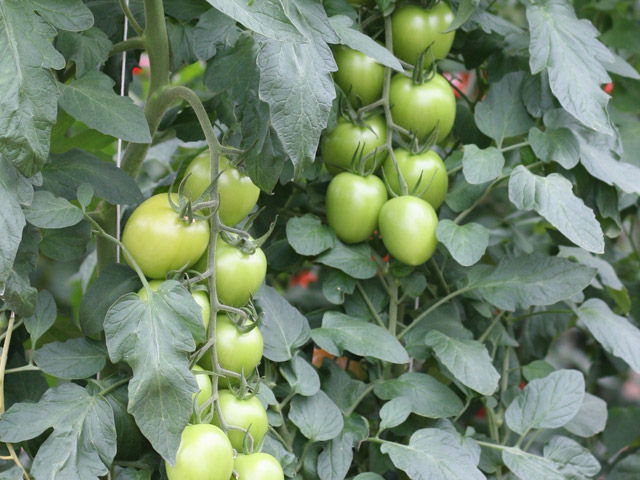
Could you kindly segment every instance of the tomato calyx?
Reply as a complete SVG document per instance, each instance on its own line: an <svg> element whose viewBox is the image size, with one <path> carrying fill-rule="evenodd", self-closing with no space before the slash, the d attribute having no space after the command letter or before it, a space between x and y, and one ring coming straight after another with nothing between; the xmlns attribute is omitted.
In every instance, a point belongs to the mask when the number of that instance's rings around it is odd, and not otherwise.
<svg viewBox="0 0 640 480"><path fill-rule="evenodd" d="M219 207L219 203L218 199L208 200L210 195L215 188L218 179L222 173L221 171L195 202L190 197L185 194L185 186L191 174L186 175L179 184L178 189L178 203L176 204L173 199L173 191L175 180L171 184L167 194L169 205L187 225L195 223L197 221L209 220L213 218ZM209 209L209 214L203 215L202 213L207 211Z"/></svg>
<svg viewBox="0 0 640 480"><path fill-rule="evenodd" d="M436 59L432 49L434 42L432 42L417 56L415 67L412 73L412 80L415 85L421 85L429 81L434 78L437 72L437 59ZM426 58L430 58L430 62L426 64ZM428 53L429 57L426 57Z"/></svg>

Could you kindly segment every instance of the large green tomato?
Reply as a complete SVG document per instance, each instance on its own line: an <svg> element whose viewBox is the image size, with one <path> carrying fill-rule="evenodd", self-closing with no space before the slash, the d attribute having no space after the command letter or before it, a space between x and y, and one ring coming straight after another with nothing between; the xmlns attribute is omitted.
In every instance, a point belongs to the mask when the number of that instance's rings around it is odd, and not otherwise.
<svg viewBox="0 0 640 480"><path fill-rule="evenodd" d="M241 374L244 370L245 377L249 377L260 362L262 358L263 348L263 338L260 330L256 327L246 333L241 333L225 313L218 313L216 319L216 351L219 363L222 368ZM200 364L204 367L210 370L212 369L211 356L208 352L200 359ZM233 378L228 378L233 384L238 382Z"/></svg>
<svg viewBox="0 0 640 480"><path fill-rule="evenodd" d="M374 115L365 119L366 126L358 126L343 118L339 118L334 129L324 135L321 142L322 156L329 172L334 175L349 169L353 158L358 150L357 159L363 150L363 156L386 144L387 134L386 123L381 115ZM366 162L366 168L371 168L373 164L373 155Z"/></svg>
<svg viewBox="0 0 640 480"><path fill-rule="evenodd" d="M219 159L219 167L222 172L218 180L218 191L220 198L219 216L223 224L231 226L235 225L247 216L256 204L259 196L260 190L251 180L248 176L243 175L240 171L231 165L227 157L221 155ZM192 160L185 173L185 177L190 174L185 183L185 195L190 196L194 202L206 189L210 184L210 150L206 150Z"/></svg>
<svg viewBox="0 0 640 480"><path fill-rule="evenodd" d="M385 246L393 257L408 265L415 266L422 264L431 257L437 245L435 232L438 220L436 213L432 206L422 199L411 196L402 196L391 199L382 207L379 217L379 230Z"/></svg>
<svg viewBox="0 0 640 480"><path fill-rule="evenodd" d="M413 83L412 79L401 74L397 74L392 78L389 93L389 99L392 106L391 112L394 123L417 134L420 139L423 139L438 125L438 142L442 141L450 132L454 124L456 108L456 103L452 88L444 77L437 74L429 81L419 85Z"/></svg>
<svg viewBox="0 0 640 480"><path fill-rule="evenodd" d="M455 17L450 7L445 2L440 2L428 11L417 5L406 5L396 9L392 17L392 28L393 50L397 57L411 64L415 64L419 54L420 54L431 45L433 55L437 59L444 59L449 52L454 41L455 31L444 33L453 21ZM426 66L431 63L431 56L428 51L424 56Z"/></svg>
<svg viewBox="0 0 640 480"><path fill-rule="evenodd" d="M357 99L359 97L363 105L367 105L372 103L381 98L383 89L385 67L370 57L361 52L345 46L339 46L334 49L334 56L338 69L334 74L334 79L344 92L349 94L350 100L353 106L358 107L359 103Z"/></svg>
<svg viewBox="0 0 640 480"><path fill-rule="evenodd" d="M348 172L344 172L335 176L329 184L326 195L326 206L328 223L334 230L339 239L346 243L355 243L363 241L369 238L376 228L379 211L387 200L387 194L384 182L374 175L364 177Z"/></svg>
<svg viewBox="0 0 640 480"><path fill-rule="evenodd" d="M136 208L125 225L122 240L126 248L145 275L151 278L164 279L169 271L191 266L201 257L208 245L210 232L208 221L194 221L188 224L174 211L168 201L167 194L163 193L153 196L146 200ZM176 193L171 196L177 205L178 197ZM125 254L126 261L131 264L129 257Z"/></svg>
<svg viewBox="0 0 640 480"><path fill-rule="evenodd" d="M236 307L244 306L248 301L251 295L255 294L263 282L266 274L267 262L262 249L258 248L250 255L226 243L220 237L216 244L215 266L216 272L216 287L219 300L224 304Z"/></svg>
<svg viewBox="0 0 640 480"><path fill-rule="evenodd" d="M233 449L229 440L222 430L214 425L207 424L187 425L182 434L180 445L177 455L176 465L173 467L166 461L167 480L229 480L233 471L234 458Z"/></svg>
<svg viewBox="0 0 640 480"><path fill-rule="evenodd" d="M227 424L249 430L249 433L252 435L254 448L258 446L261 442L268 429L268 421L266 411L256 396L244 400L238 398L231 392L227 390L219 390L219 399L220 409ZM233 447L238 451L243 451L244 432L237 430L230 429L228 432L228 437ZM213 419L214 425L221 426L216 412Z"/></svg>
<svg viewBox="0 0 640 480"><path fill-rule="evenodd" d="M208 374L204 373L204 369L196 364L192 369L192 372L194 375L198 385L198 392L193 394L192 400L197 396L197 404L200 409L206 401L211 397L213 393L211 380Z"/></svg>
<svg viewBox="0 0 640 480"><path fill-rule="evenodd" d="M448 176L444 163L438 154L432 150L414 155L404 149L400 148L394 150L394 155L401 173L408 187L410 193L421 177L418 193L429 186L421 198L431 204L434 209L438 208L444 200L448 189ZM392 159L388 156L383 165L385 174L392 191L397 195L401 195L400 187L397 172Z"/></svg>
<svg viewBox="0 0 640 480"><path fill-rule="evenodd" d="M249 455L237 454L235 461L234 468L238 474L238 480L284 480L284 474L281 466L277 460L271 455L264 453L254 453Z"/></svg>

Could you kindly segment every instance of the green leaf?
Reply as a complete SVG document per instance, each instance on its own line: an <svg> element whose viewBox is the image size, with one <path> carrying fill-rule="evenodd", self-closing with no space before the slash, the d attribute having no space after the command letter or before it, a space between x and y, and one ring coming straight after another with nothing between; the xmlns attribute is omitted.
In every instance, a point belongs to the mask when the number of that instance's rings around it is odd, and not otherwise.
<svg viewBox="0 0 640 480"><path fill-rule="evenodd" d="M455 17L453 21L445 31L446 32L451 32L461 27L470 19L476 8L479 2L472 0L461 0L458 6Z"/></svg>
<svg viewBox="0 0 640 480"><path fill-rule="evenodd" d="M290 386L292 394L298 394L304 396L311 396L318 392L320 388L320 379L315 369L303 358L299 355L295 355L292 360L280 368L280 372Z"/></svg>
<svg viewBox="0 0 640 480"><path fill-rule="evenodd" d="M25 206L23 210L26 220L33 225L40 228L65 228L75 225L81 221L84 216L82 210L65 199L61 197L54 196L51 192L44 190L35 192L33 201L30 206Z"/></svg>
<svg viewBox="0 0 640 480"><path fill-rule="evenodd" d="M191 64L199 60L194 51L194 47L193 43L195 26L187 23L167 21L167 31L173 55L172 62L172 70L179 70L182 66Z"/></svg>
<svg viewBox="0 0 640 480"><path fill-rule="evenodd" d="M59 100L60 106L71 115L91 128L95 129L102 133L127 141L139 143L151 143L149 128L142 109L129 98L117 95L113 90L114 81L106 75L97 71L89 71L82 77L68 84L58 84L62 94Z"/></svg>
<svg viewBox="0 0 640 480"><path fill-rule="evenodd" d="M357 279L365 279L372 278L378 273L378 267L376 263L373 259L373 253L370 247L366 243L347 246L336 239L334 246L329 251L324 253L316 259L316 262L335 268L342 271L348 275Z"/></svg>
<svg viewBox="0 0 640 480"><path fill-rule="evenodd" d="M207 0L213 7L240 23L250 30L255 32L268 38L283 42L306 42L307 40L294 26L284 10L280 2L273 0L265 0L258 2L254 2L250 0Z"/></svg>
<svg viewBox="0 0 640 480"><path fill-rule="evenodd" d="M607 476L607 480L635 480L640 473L640 453L636 452L621 460L617 463Z"/></svg>
<svg viewBox="0 0 640 480"><path fill-rule="evenodd" d="M606 428L603 434L603 440L608 452L612 455L627 447L640 437L640 406L630 406L626 407L614 407L609 410L609 417Z"/></svg>
<svg viewBox="0 0 640 480"><path fill-rule="evenodd" d="M108 402L99 395L90 396L86 390L74 383L64 383L57 387L47 390L37 403L16 403L4 414L0 423L0 434L5 442L20 442L34 438L53 427L53 431L37 451L30 472L33 478L48 480L64 478L80 478L88 480L98 480L101 476L106 475L116 452L116 432L112 411Z"/></svg>
<svg viewBox="0 0 640 480"><path fill-rule="evenodd" d="M143 300L136 294L130 293L119 298L107 312L104 323L105 336L111 362L127 361L133 371L133 377L129 384L129 399L128 410L134 417L139 428L155 449L168 462L174 464L182 433L190 417L192 407L191 396L198 390L195 378L189 369L187 353L195 349L194 337L199 342L205 341L205 331L202 319L201 309L189 292L176 281L165 281L156 290L148 292L147 300Z"/></svg>
<svg viewBox="0 0 640 480"><path fill-rule="evenodd" d="M15 259L13 266L10 271L4 286L3 299L8 310L12 311L23 317L28 317L34 314L36 303L37 290L31 286L30 274L35 270L38 263L39 254L38 247L38 243L40 239L40 234L37 228L31 225L27 224L23 230L22 237Z"/></svg>
<svg viewBox="0 0 640 480"><path fill-rule="evenodd" d="M576 309L576 313L581 321L607 352L622 359L630 365L636 372L640 372L640 330L624 317L614 314L605 302L597 298L593 298L588 300Z"/></svg>
<svg viewBox="0 0 640 480"><path fill-rule="evenodd" d="M459 340L449 337L438 331L430 331L425 340L427 345L433 348L436 357L453 374L456 379L466 386L484 395L492 395L497 389L500 375L493 365L485 346L480 342L473 340Z"/></svg>
<svg viewBox="0 0 640 480"><path fill-rule="evenodd" d="M264 339L264 356L273 361L282 362L292 359L295 351L307 343L310 338L310 331L307 319L296 309L289 304L274 288L264 285L259 290L254 298L256 304L260 310L260 330Z"/></svg>
<svg viewBox="0 0 640 480"><path fill-rule="evenodd" d="M302 434L311 441L323 441L330 440L339 435L343 428L344 422L342 414L337 406L327 395L324 391L320 390L315 394L311 396L296 396L292 399L289 414L289 418L299 429Z"/></svg>
<svg viewBox="0 0 640 480"><path fill-rule="evenodd" d="M54 2L47 0L25 0L37 13L54 26L66 31L82 31L91 27L95 21L92 13L82 0L57 0Z"/></svg>
<svg viewBox="0 0 640 480"><path fill-rule="evenodd" d="M288 242L298 254L308 256L317 255L332 247L336 239L335 234L332 229L322 224L320 219L314 215L306 213L303 217L292 217L287 223L286 232Z"/></svg>
<svg viewBox="0 0 640 480"><path fill-rule="evenodd" d="M566 437L558 436L554 436L547 445L545 445L543 453L545 458L555 463L559 471L569 480L582 480L586 477L593 477L599 472L601 468L599 463L593 455L585 448L573 440Z"/></svg>
<svg viewBox="0 0 640 480"><path fill-rule="evenodd" d="M596 38L599 34L598 30L589 22L577 18L572 4L565 0L544 0L527 6L526 14L530 29L531 38L529 47L531 72L535 74L544 70L548 71L551 90L564 109L579 121L588 127L607 134L612 133L606 108L609 97L601 88L601 84L611 82L603 64L613 62L614 58L608 49Z"/></svg>
<svg viewBox="0 0 640 480"><path fill-rule="evenodd" d="M459 439L450 432L432 428L417 430L411 437L408 445L402 445L397 443L385 441L381 446L381 452L389 455L394 465L405 472L413 480L433 480L437 479L456 480L485 480L485 476L477 468L477 460L469 454L467 450L461 447Z"/></svg>
<svg viewBox="0 0 640 480"><path fill-rule="evenodd" d="M595 276L595 270L559 257L533 256L524 255L513 258L505 258L495 267L489 267L485 265L477 265L471 268L468 275L468 289L477 291L482 298L500 309L514 311L518 308L528 308L532 306L548 306L569 298L585 289Z"/></svg>
<svg viewBox="0 0 640 480"><path fill-rule="evenodd" d="M576 166L579 161L580 149L580 145L576 137L571 130L565 128L549 129L544 132L535 127L530 129L528 138L532 149L538 158L546 162L554 161L558 163L568 170Z"/></svg>
<svg viewBox="0 0 640 480"><path fill-rule="evenodd" d="M318 457L317 472L321 480L344 480L351 466L353 458L353 451L350 435L344 432L330 441L325 447Z"/></svg>
<svg viewBox="0 0 640 480"><path fill-rule="evenodd" d="M448 207L455 212L460 212L470 207L479 199L484 195L489 185L490 184L474 185L467 182L462 171L456 177L452 186L447 193L445 200Z"/></svg>
<svg viewBox="0 0 640 480"><path fill-rule="evenodd" d="M589 393L586 393L582 404L575 417L566 424L564 428L575 435L586 438L591 437L603 431L607 423L608 412L607 405L605 401Z"/></svg>
<svg viewBox="0 0 640 480"><path fill-rule="evenodd" d="M353 20L345 15L340 15L329 18L331 25L339 37L340 43L363 53L369 57L374 59L383 65L400 72L404 71L399 61L391 52L368 36L355 29L351 28L353 24Z"/></svg>
<svg viewBox="0 0 640 480"><path fill-rule="evenodd" d="M500 176L505 163L504 157L501 151L494 147L489 147L482 150L475 145L471 144L464 146L463 167L463 174L468 183L479 185L494 180Z"/></svg>
<svg viewBox="0 0 640 480"><path fill-rule="evenodd" d="M555 371L555 368L544 360L535 360L529 364L522 367L522 371L524 378L528 381L532 381L532 380L545 377L554 371Z"/></svg>
<svg viewBox="0 0 640 480"><path fill-rule="evenodd" d="M322 284L322 292L326 299L330 302L337 305L343 304L345 300L345 295L349 294L349 295L353 294L357 282L355 279L339 270L333 269L327 269L323 271Z"/></svg>
<svg viewBox="0 0 640 480"><path fill-rule="evenodd" d="M519 72L506 74L499 82L492 85L485 99L475 107L475 119L478 127L482 132L495 140L500 148L504 139L516 136L527 132L534 123L527 111L521 99L521 89L525 73Z"/></svg>
<svg viewBox="0 0 640 480"><path fill-rule="evenodd" d="M0 292L4 289L5 282L11 273L21 240L24 227L26 223L20 204L18 189L18 179L20 174L12 164L11 164L0 155L0 205L3 205L0 209Z"/></svg>
<svg viewBox="0 0 640 480"><path fill-rule="evenodd" d="M42 239L39 246L42 253L50 258L64 262L76 259L85 255L88 245L91 240L92 236L91 226L88 221L83 221L71 227L57 229L41 229Z"/></svg>
<svg viewBox="0 0 640 480"><path fill-rule="evenodd" d="M35 311L33 315L24 319L24 324L31 337L32 348L35 349L37 342L42 336L55 322L57 314L57 307L53 296L48 290L40 290L37 294L35 306Z"/></svg>
<svg viewBox="0 0 640 480"><path fill-rule="evenodd" d="M380 422L379 431L385 430L400 425L408 418L411 413L411 402L405 397L396 397L383 405L379 412L380 418Z"/></svg>
<svg viewBox="0 0 640 480"><path fill-rule="evenodd" d="M376 473L368 472L365 473L362 473L353 478L355 479L353 480L384 480L384 478L380 475Z"/></svg>
<svg viewBox="0 0 640 480"><path fill-rule="evenodd" d="M590 252L599 253L604 253L604 236L600 225L592 209L586 206L582 199L573 194L571 182L559 174L551 174L546 177L541 177L530 172L524 166L520 165L512 171L509 182L509 199L520 210L534 210L546 219L575 244Z"/></svg>
<svg viewBox="0 0 640 480"><path fill-rule="evenodd" d="M34 361L44 372L55 377L66 379L84 379L94 375L104 368L107 358L107 350L104 343L87 338L75 338L64 342L54 342L48 343L34 352Z"/></svg>
<svg viewBox="0 0 640 480"><path fill-rule="evenodd" d="M233 46L240 36L241 31L233 20L216 9L210 9L201 15L193 33L193 46L194 52L199 59L206 61L213 57L216 53L217 47L222 45Z"/></svg>
<svg viewBox="0 0 640 480"><path fill-rule="evenodd" d="M96 157L84 151L74 149L62 155L55 156L45 165L42 172L43 176L43 187L56 195L72 200L76 198L79 186L84 183L91 185L97 197L103 199L112 204L124 204L135 205L141 202L144 198L140 189L134 179L114 164L102 161Z"/></svg>
<svg viewBox="0 0 640 480"><path fill-rule="evenodd" d="M436 237L449 251L454 259L461 265L466 266L471 266L478 262L484 254L489 243L489 232L485 227L477 223L469 223L461 226L448 219L439 220L436 230Z"/></svg>
<svg viewBox="0 0 640 480"><path fill-rule="evenodd" d="M409 356L398 340L387 330L370 322L348 317L347 315L335 312L328 312L323 316L322 327L312 330L311 335L316 344L333 355L341 356L344 350L358 355L371 357L397 364L404 364L409 362Z"/></svg>
<svg viewBox="0 0 640 480"><path fill-rule="evenodd" d="M387 380L375 385L374 392L377 397L384 400L389 400L399 397L405 397L411 402L412 412L423 417L436 418L452 417L460 413L463 407L462 403L456 394L450 389L431 376L420 373L406 373L395 379Z"/></svg>
<svg viewBox="0 0 640 480"><path fill-rule="evenodd" d="M31 176L40 170L48 156L51 129L56 120L58 92L51 69L62 69L65 65L64 57L53 47L50 39L56 36L56 30L31 10L30 4L21 0L4 0L0 6L0 51L0 70L2 78L0 93L0 155L4 157L16 166L25 176Z"/></svg>
<svg viewBox="0 0 640 480"><path fill-rule="evenodd" d="M544 458L533 455L523 451L518 448L510 448L502 451L502 459L504 463L516 476L522 480L568 480L557 469L554 463Z"/></svg>
<svg viewBox="0 0 640 480"><path fill-rule="evenodd" d="M56 47L65 57L69 61L75 62L76 70L76 78L79 78L89 71L106 62L112 47L112 43L104 32L96 27L93 27L85 31L78 33L61 30L58 34L58 38L56 42Z"/></svg>
<svg viewBox="0 0 640 480"><path fill-rule="evenodd" d="M531 429L550 428L558 428L568 423L577 413L583 401L585 394L585 381L581 372L574 370L567 370L563 369L552 373L541 379L535 379L528 383L506 410L505 419L510 429L519 434L523 434Z"/></svg>
<svg viewBox="0 0 640 480"><path fill-rule="evenodd" d="M150 470L137 470L133 468L126 468L118 473L118 480L151 480L151 474L154 473Z"/></svg>

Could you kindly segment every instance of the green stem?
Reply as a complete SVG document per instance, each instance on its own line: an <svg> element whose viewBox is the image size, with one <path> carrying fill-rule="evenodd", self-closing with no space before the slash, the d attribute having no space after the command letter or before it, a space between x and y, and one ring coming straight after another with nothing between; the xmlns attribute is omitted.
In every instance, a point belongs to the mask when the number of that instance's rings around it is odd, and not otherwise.
<svg viewBox="0 0 640 480"><path fill-rule="evenodd" d="M392 277L392 282L390 282L390 291L389 314L389 332L395 337L396 335L398 319L398 286L396 281Z"/></svg>
<svg viewBox="0 0 640 480"><path fill-rule="evenodd" d="M439 279L447 294L451 293L449 288L443 276L442 272L438 266L437 263L433 257L431 257L431 262L434 268L435 269Z"/></svg>
<svg viewBox="0 0 640 480"><path fill-rule="evenodd" d="M127 4L126 0L120 0L120 5L127 19L131 25L138 34L139 35L143 35L143 30Z"/></svg>
<svg viewBox="0 0 640 480"><path fill-rule="evenodd" d="M520 316L511 318L508 323L513 323L523 319L539 315L550 314L573 314L574 312L568 309L555 309L551 310L544 310L531 312Z"/></svg>
<svg viewBox="0 0 640 480"><path fill-rule="evenodd" d="M371 383L363 392L362 394L358 396L358 397L344 414L345 418L346 417L350 416L364 399L365 398L373 391L375 387L375 383Z"/></svg>
<svg viewBox="0 0 640 480"><path fill-rule="evenodd" d="M356 282L356 286L358 290L363 298L369 310L378 324L383 328L386 329L387 327L382 320L373 305L370 299L359 282Z"/></svg>
<svg viewBox="0 0 640 480"><path fill-rule="evenodd" d="M23 323L24 322L23 318L21 318L14 324L13 329L14 330L15 330L20 327ZM0 335L0 340L4 339L8 332L8 330L6 331Z"/></svg>
<svg viewBox="0 0 640 480"><path fill-rule="evenodd" d="M5 374L16 373L26 371L33 371L40 370L40 368L32 364L28 364L23 366L5 370Z"/></svg>
<svg viewBox="0 0 640 480"><path fill-rule="evenodd" d="M122 379L110 385L99 392L99 395L104 397L105 396L112 392L121 386L129 382L130 381L132 377L129 377Z"/></svg>
<svg viewBox="0 0 640 480"><path fill-rule="evenodd" d="M482 344L486 339L495 326L496 326L504 314L504 311L499 313L479 338L478 341Z"/></svg>
<svg viewBox="0 0 640 480"><path fill-rule="evenodd" d="M531 437L525 445L523 449L526 451L528 450L538 436L541 432L543 430L536 430Z"/></svg>
<svg viewBox="0 0 640 480"><path fill-rule="evenodd" d="M461 417L468 408L469 407L472 400L472 398L471 396L467 396L467 399L465 404L463 408L455 418L454 417L453 423L456 423Z"/></svg>
<svg viewBox="0 0 640 480"><path fill-rule="evenodd" d="M143 50L147 47L143 38L144 37L136 36L123 41L119 42L114 45L109 53L109 56L113 56L120 53L131 50Z"/></svg>
<svg viewBox="0 0 640 480"><path fill-rule="evenodd" d="M295 470L296 474L301 469L305 459L310 449L313 444L313 441L309 440L308 440L305 445L304 449L296 465Z"/></svg>
<svg viewBox="0 0 640 480"><path fill-rule="evenodd" d="M529 141L524 141L526 142L523 142L511 145L506 147L500 148L501 152L505 152L523 147L527 146L529 145Z"/></svg>

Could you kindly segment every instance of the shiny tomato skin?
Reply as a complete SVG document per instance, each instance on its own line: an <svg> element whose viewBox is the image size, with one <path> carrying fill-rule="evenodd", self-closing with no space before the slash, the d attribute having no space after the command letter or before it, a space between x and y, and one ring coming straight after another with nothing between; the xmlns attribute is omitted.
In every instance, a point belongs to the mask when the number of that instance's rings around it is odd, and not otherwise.
<svg viewBox="0 0 640 480"><path fill-rule="evenodd" d="M235 225L247 216L256 204L261 190L252 182L250 178L231 165L227 157L221 155L219 159L219 167L222 172L218 180L218 191L220 198L219 216L223 224L231 226ZM209 150L205 150L192 160L185 173L185 177L190 174L185 183L185 195L190 196L194 202L206 189L210 184L210 155Z"/></svg>
<svg viewBox="0 0 640 480"><path fill-rule="evenodd" d="M393 47L395 55L402 60L414 65L419 55L431 45L433 55L437 59L444 59L451 49L455 35L455 31L444 33L453 21L455 17L449 5L442 1L429 10L418 5L405 5L397 9L392 15L392 27ZM431 55L428 51L425 55L425 66L431 64Z"/></svg>
<svg viewBox="0 0 640 480"><path fill-rule="evenodd" d="M233 471L234 458L233 449L229 440L222 430L214 425L206 424L188 425L183 432L175 466L173 467L166 461L167 480L229 480Z"/></svg>
<svg viewBox="0 0 640 480"><path fill-rule="evenodd" d="M134 211L128 220L123 231L122 241L128 251L141 269L145 276L156 279L164 279L170 270L179 270L196 262L207 248L209 240L209 223L205 221L194 221L187 225L169 205L167 194L162 193L153 196L141 203ZM171 196L177 205L178 197L176 193ZM131 265L128 255L124 253L125 260Z"/></svg>
<svg viewBox="0 0 640 480"><path fill-rule="evenodd" d="M198 392L193 394L192 399L193 400L197 394L197 405L201 408L204 403L212 396L213 392L212 387L212 383L210 377L205 373L201 373L205 370L201 367L196 364L192 369L192 373L194 374L196 381L198 385Z"/></svg>
<svg viewBox="0 0 640 480"><path fill-rule="evenodd" d="M381 98L383 88L385 67L370 57L361 52L345 46L339 46L334 49L334 56L338 69L334 74L334 79L344 92L349 94L350 101L354 107L360 107L359 97L363 106L373 103Z"/></svg>
<svg viewBox="0 0 640 480"><path fill-rule="evenodd" d="M234 468L238 474L238 480L284 480L284 474L281 466L277 460L271 455L264 453L255 453L248 455L238 454L235 459Z"/></svg>
<svg viewBox="0 0 640 480"><path fill-rule="evenodd" d="M254 449L260 444L268 428L268 424L267 413L257 397L254 396L248 399L238 399L235 394L227 390L219 390L219 405L226 424L248 429L252 436ZM232 445L237 451L242 452L244 437L244 432L237 430L230 429L228 432L228 437ZM216 412L213 419L213 425L219 426L219 420Z"/></svg>
<svg viewBox="0 0 640 480"><path fill-rule="evenodd" d="M339 239L348 244L361 242L367 240L376 228L379 211L387 200L387 194L385 186L381 179L373 175L364 177L348 172L343 172L335 176L329 184L326 195L326 206L328 223L334 230Z"/></svg>
<svg viewBox="0 0 640 480"><path fill-rule="evenodd" d="M456 103L452 88L443 76L436 74L431 80L419 85L414 84L412 79L398 73L391 80L389 99L392 106L391 112L394 123L417 134L420 139L423 139L438 125L438 142L442 141L450 132L454 124L456 109Z"/></svg>
<svg viewBox="0 0 640 480"><path fill-rule="evenodd" d="M448 177L445 165L441 158L435 151L431 150L418 154L413 155L405 149L399 148L394 150L394 154L397 164L410 192L417 184L421 176L420 185L416 194L429 186L421 198L429 203L435 210L443 203L448 189ZM401 195L400 187L397 172L391 156L387 156L383 165L384 172L391 190L397 195Z"/></svg>
<svg viewBox="0 0 640 480"><path fill-rule="evenodd" d="M342 117L338 119L336 127L331 131L324 134L321 143L322 156L329 172L335 175L350 168L352 159L357 149L359 159L359 152L363 150L363 156L386 144L387 131L386 124L383 117L379 115L373 115L364 120L367 126L357 126ZM373 155L366 162L366 168L371 168L373 164ZM376 156L378 163L381 152Z"/></svg>
<svg viewBox="0 0 640 480"><path fill-rule="evenodd" d="M249 298L257 292L265 278L267 265L265 254L260 248L256 248L255 252L250 255L233 246L227 244L220 237L216 243L215 265L216 273L216 287L219 300L224 304L236 307L244 306L248 302Z"/></svg>
<svg viewBox="0 0 640 480"><path fill-rule="evenodd" d="M391 255L400 261L408 265L415 266L422 264L431 257L435 250L437 243L435 232L438 220L435 210L430 204L419 198L411 196L402 196L391 199L382 207L379 217L379 230L385 246Z"/></svg>

